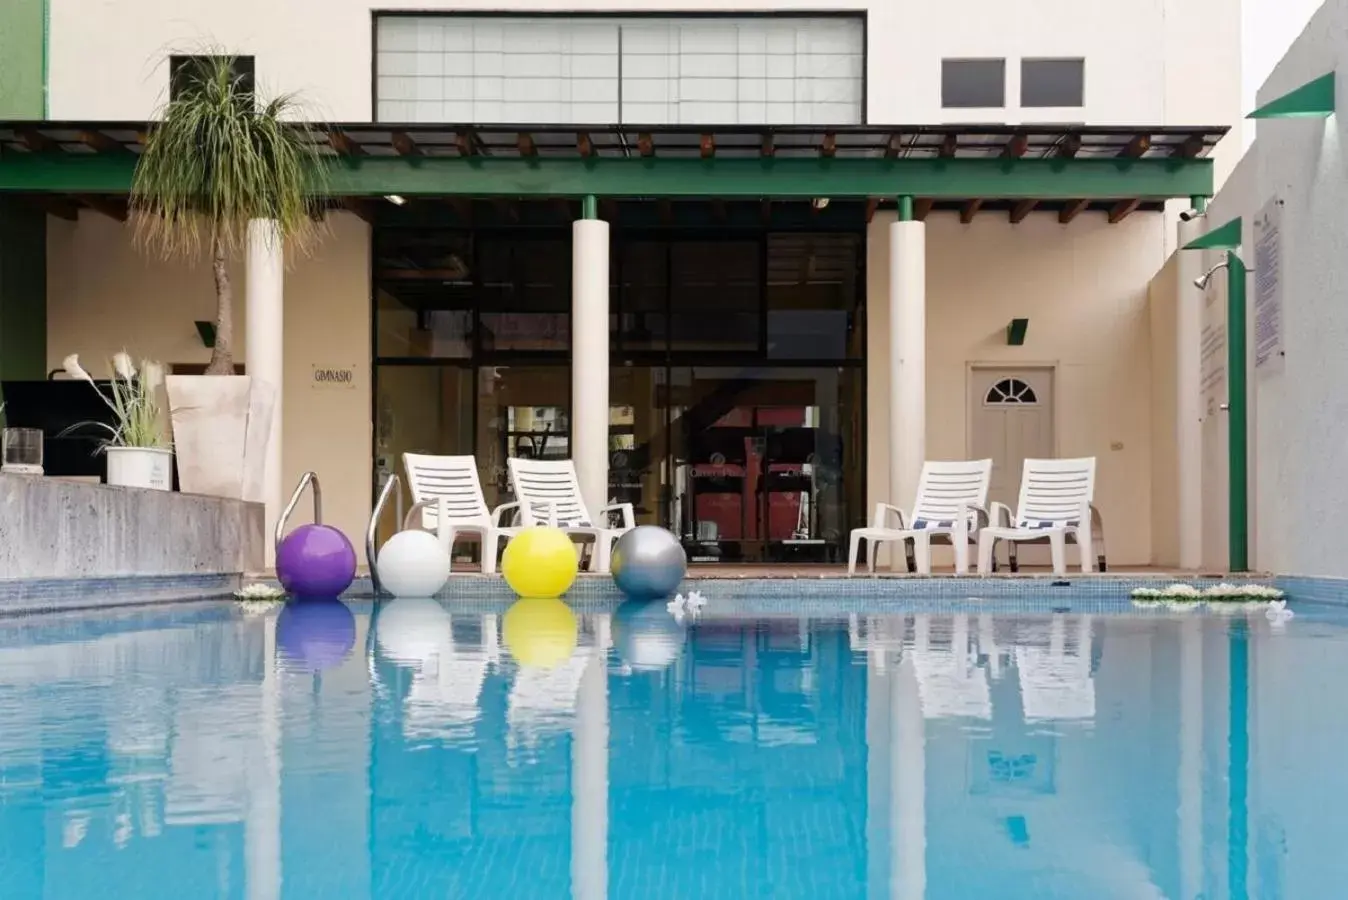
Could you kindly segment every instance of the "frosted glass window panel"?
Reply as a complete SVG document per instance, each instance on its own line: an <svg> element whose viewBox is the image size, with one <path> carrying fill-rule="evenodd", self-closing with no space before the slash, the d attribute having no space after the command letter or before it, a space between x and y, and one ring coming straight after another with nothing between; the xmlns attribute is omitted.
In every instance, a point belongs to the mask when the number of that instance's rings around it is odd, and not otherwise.
<svg viewBox="0 0 1348 900"><path fill-rule="evenodd" d="M858 18L551 18L381 15L377 23L377 117L383 121L527 124L860 124L864 81L862 21Z"/></svg>

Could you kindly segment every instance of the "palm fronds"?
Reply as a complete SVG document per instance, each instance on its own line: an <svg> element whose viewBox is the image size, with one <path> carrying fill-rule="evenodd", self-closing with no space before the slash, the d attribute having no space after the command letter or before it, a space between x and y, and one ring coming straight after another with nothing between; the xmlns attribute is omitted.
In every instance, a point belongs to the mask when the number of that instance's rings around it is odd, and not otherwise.
<svg viewBox="0 0 1348 900"><path fill-rule="evenodd" d="M190 58L186 80L193 86L163 106L148 134L133 179L131 195L133 205L145 214L136 219L139 236L166 256L197 257L203 246L203 238L220 237L228 251L238 251L245 240L247 222L253 219L274 219L286 239L304 246L319 227L311 214L325 186L321 158L304 127L304 109L296 94L281 94L261 104L233 70L233 56L218 53Z"/></svg>

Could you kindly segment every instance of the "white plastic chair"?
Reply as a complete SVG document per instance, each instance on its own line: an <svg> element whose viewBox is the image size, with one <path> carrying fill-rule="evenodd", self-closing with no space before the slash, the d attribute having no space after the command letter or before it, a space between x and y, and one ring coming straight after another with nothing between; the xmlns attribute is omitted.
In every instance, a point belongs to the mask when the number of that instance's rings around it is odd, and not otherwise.
<svg viewBox="0 0 1348 900"><path fill-rule="evenodd" d="M451 548L458 534L466 532L478 535L482 546L482 572L489 575L495 571L498 547L502 537L508 538L519 530L503 524L502 514L518 507L518 503L510 502L489 510L481 487L475 458L471 456L440 456L407 453L403 457L413 504L404 520L403 528L418 527L436 534ZM445 511L445 523L437 521L442 500ZM448 534L441 533L444 526L450 530Z"/></svg>
<svg viewBox="0 0 1348 900"><path fill-rule="evenodd" d="M979 573L990 573L996 540L1003 540L1012 544L1012 560L1016 543L1050 543L1053 573L1059 576L1066 575L1066 543L1070 540L1080 545L1081 571L1090 573L1094 568L1093 533L1103 530L1098 512L1092 505L1096 462L1094 457L1070 459L1025 459L1017 508L1014 512L1003 504L994 502L990 508L991 523L979 533Z"/></svg>
<svg viewBox="0 0 1348 900"><path fill-rule="evenodd" d="M602 518L596 522L586 508L581 494L573 461L509 458L508 463L511 483L519 507L522 526L547 525L557 527L572 535L590 537L596 544L590 566L592 571L609 572L612 545L623 534L635 526L634 508L630 502L607 506L598 511ZM608 526L609 513L621 513L622 524L616 528Z"/></svg>
<svg viewBox="0 0 1348 900"><path fill-rule="evenodd" d="M861 540L868 540L867 572L873 572L880 542L911 541L913 546L912 560L919 574L931 574L931 545L934 540L950 543L954 549L956 574L968 574L969 545L989 517L984 508L989 488L992 459L974 461L924 462L911 515L899 508L882 502L877 504L871 527L853 529L850 535L848 575L854 574ZM890 515L897 519L897 528L889 524Z"/></svg>

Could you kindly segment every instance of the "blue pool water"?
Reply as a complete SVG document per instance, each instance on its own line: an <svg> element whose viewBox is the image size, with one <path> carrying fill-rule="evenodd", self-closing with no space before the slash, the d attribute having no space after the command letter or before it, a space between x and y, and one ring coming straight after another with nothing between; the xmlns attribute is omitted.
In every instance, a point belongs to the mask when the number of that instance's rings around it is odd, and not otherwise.
<svg viewBox="0 0 1348 900"><path fill-rule="evenodd" d="M1341 761L1347 733L1348 613L1307 608L1281 626L1260 615L1021 613L795 615L740 617L711 603L698 623L679 623L658 607L458 606L403 600L379 606L320 604L250 615L229 603L0 620L0 898L81 898L285 898L623 898L901 898L1102 898L1204 900L1341 897L1348 878L1348 780Z"/></svg>

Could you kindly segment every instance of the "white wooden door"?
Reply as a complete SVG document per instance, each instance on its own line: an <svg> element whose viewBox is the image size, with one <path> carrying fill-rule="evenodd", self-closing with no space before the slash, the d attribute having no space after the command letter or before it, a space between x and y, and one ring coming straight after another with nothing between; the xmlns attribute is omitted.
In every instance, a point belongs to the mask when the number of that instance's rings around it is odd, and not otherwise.
<svg viewBox="0 0 1348 900"><path fill-rule="evenodd" d="M1028 458L1054 458L1053 371L1048 368L974 368L970 382L970 459L992 458L993 464L988 501L998 501L1015 510L1024 460ZM1019 548L1018 557L1023 565L1047 565L1049 561L1047 547L1032 545ZM999 550L999 558L1006 559Z"/></svg>

